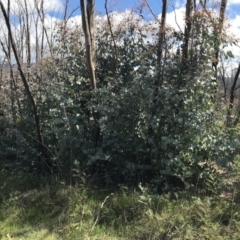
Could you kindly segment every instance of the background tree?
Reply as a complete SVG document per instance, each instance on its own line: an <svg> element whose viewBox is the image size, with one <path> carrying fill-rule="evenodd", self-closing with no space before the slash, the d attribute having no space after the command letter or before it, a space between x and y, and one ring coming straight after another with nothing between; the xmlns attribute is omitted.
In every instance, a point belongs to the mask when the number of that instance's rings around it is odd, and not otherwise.
<svg viewBox="0 0 240 240"><path fill-rule="evenodd" d="M44 10L44 2L35 2L33 9L35 21L26 20L30 13L30 7L23 3L21 11L26 15L21 16L21 29L32 34L26 34L15 57L20 53L23 63L19 62L22 71L14 71L16 79L28 76L27 83L36 108L34 114L30 114L29 108L33 109L33 104L24 87L24 80L16 82L19 89L18 98L21 106L22 118L16 113L15 126L8 120L13 137L0 143L8 147L14 145L22 166L24 161L30 172L39 170L36 164L36 158L41 152L38 148L39 143L36 122L33 117L36 112L41 119L39 122L40 136L45 138L40 144L46 151L45 165L54 176L69 183L80 182L95 182L96 184L113 185L123 184L135 186L140 182L149 186L155 191L174 191L178 188L195 189L196 182L202 186L215 174L214 169L209 166L210 162L219 167L227 167L233 159L237 142L236 132L227 128L223 125L222 113L226 108L216 95L217 85L210 60L214 53L215 41L214 28L219 22L219 18L213 15L209 18L210 9L196 5L194 1L187 1L184 32L169 26L166 18L167 2L163 0L163 6L160 27L158 19L152 22L143 21L144 15L140 16L138 12L131 11L119 22L115 15L108 11L106 19L99 17L99 21L95 23L95 1L80 1L83 22L72 24L67 15L68 6L65 5L62 21L57 22L53 31L48 30L47 14ZM34 47L29 45L31 36L38 36ZM24 67L26 63L31 63L31 73ZM221 41L229 42L222 33ZM32 25L39 27L31 32ZM222 53L222 46L219 44L219 52ZM17 144L14 138L21 139ZM3 46L7 49L7 45L3 41ZM36 64L31 60L36 58Z"/></svg>
<svg viewBox="0 0 240 240"><path fill-rule="evenodd" d="M86 56L88 71L90 76L91 86L91 90L94 92L97 88L95 72L95 56L96 52L95 45L95 26L96 28L95 19L95 0L88 0L87 2L87 6L85 0L80 1L81 5L82 19L82 24L85 37L86 47ZM93 108L92 112L94 123L94 143L96 147L98 145L99 133L98 118L98 114Z"/></svg>
<svg viewBox="0 0 240 240"><path fill-rule="evenodd" d="M9 37L12 49L17 63L21 78L21 79L23 83L28 97L31 103L33 111L33 114L35 119L35 123L37 134L39 145L39 149L42 154L43 155L44 155L44 151L43 138L42 138L39 114L37 106L29 86L27 79L23 71L21 62L17 52L17 50L15 42L13 38L11 27L7 13L3 4L1 0L0 2L0 5L5 21L7 28L8 29Z"/></svg>

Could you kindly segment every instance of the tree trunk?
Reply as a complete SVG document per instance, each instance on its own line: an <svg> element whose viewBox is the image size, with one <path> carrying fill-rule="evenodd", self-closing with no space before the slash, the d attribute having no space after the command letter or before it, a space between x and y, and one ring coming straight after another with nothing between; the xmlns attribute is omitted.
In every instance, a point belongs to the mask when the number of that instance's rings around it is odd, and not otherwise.
<svg viewBox="0 0 240 240"><path fill-rule="evenodd" d="M234 101L235 97L234 93L236 89L235 90L237 82L237 81L240 74L240 63L239 63L237 71L235 75L233 83L231 89L230 94L230 98L228 111L227 116L227 125L230 125L232 112L233 106ZM237 123L239 118L240 112L238 114L237 121L236 119L235 124Z"/></svg>
<svg viewBox="0 0 240 240"><path fill-rule="evenodd" d="M83 31L84 31L86 46L86 54L88 70L90 75L91 86L92 90L95 90L96 88L95 66L95 0L87 0L87 7L85 0L80 0L81 4L82 18Z"/></svg>
<svg viewBox="0 0 240 240"><path fill-rule="evenodd" d="M42 62L44 55L44 37L46 37L46 40L49 48L50 54L52 57L53 55L53 48L51 39L49 39L49 38L46 27L45 26L45 18L44 5L44 0L41 0L40 5L40 7L38 6L39 0L34 0L34 4L38 14L38 18L39 17L42 24L42 31L41 48L41 57L40 55L41 62Z"/></svg>
<svg viewBox="0 0 240 240"><path fill-rule="evenodd" d="M165 38L166 21L167 5L168 0L162 0L162 7L161 24L159 30L158 48L158 52L157 56L158 58L158 77L156 85L157 85L156 87L158 88L161 81L162 67L162 61L163 49L163 45Z"/></svg>
<svg viewBox="0 0 240 240"><path fill-rule="evenodd" d="M80 0L81 9L82 15L82 25L85 37L86 51L86 57L88 70L90 77L91 89L93 93L97 89L95 71L95 50L96 52L95 45L95 0L87 0L87 6L85 0ZM100 131L98 122L99 116L98 114L93 108L92 113L94 121L94 134L93 132L94 144L96 148L98 145Z"/></svg>
<svg viewBox="0 0 240 240"><path fill-rule="evenodd" d="M186 6L185 23L184 40L183 46L182 49L182 58L183 72L185 72L187 70L188 66L188 49L190 34L192 26L192 17L193 5L193 1L191 0L187 0Z"/></svg>
<svg viewBox="0 0 240 240"><path fill-rule="evenodd" d="M30 37L30 32L29 17L28 9L26 0L24 0L25 9L26 21L26 48L27 64L27 68L30 68L31 62L31 52Z"/></svg>
<svg viewBox="0 0 240 240"><path fill-rule="evenodd" d="M214 46L215 54L215 55L212 60L212 67L214 68L215 72L215 77L217 77L217 68L219 55L220 37L222 33L224 20L225 16L225 12L227 4L227 0L222 0L221 3L219 18L219 22L218 27L214 30L215 40Z"/></svg>
<svg viewBox="0 0 240 240"><path fill-rule="evenodd" d="M108 0L105 0L105 6L106 14L108 22L110 32L113 42L115 55L114 58L115 65L114 63L115 68L115 72L116 71L118 63L118 54L117 47L115 39L113 32L110 18L108 10Z"/></svg>

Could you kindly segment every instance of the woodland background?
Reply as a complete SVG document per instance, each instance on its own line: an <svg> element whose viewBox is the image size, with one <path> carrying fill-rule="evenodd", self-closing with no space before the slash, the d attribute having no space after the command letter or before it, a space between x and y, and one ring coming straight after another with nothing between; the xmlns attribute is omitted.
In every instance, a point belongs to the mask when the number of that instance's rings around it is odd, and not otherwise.
<svg viewBox="0 0 240 240"><path fill-rule="evenodd" d="M176 199L192 199L190 207L204 206L205 198L217 197L220 206L228 206L228 220L222 218L225 212L217 213L219 237L230 233L222 231L221 224L228 226L228 230L235 232L229 225L234 218L233 204L237 195L239 147L239 118L240 114L239 95L239 83L240 65L234 55L239 55L239 37L229 32L230 24L226 17L227 0L213 2L186 0L184 28L173 28L168 22L167 15L169 4L163 0L160 19L154 14L147 1L140 1L136 8L126 11L123 19L114 19L116 12L110 12L107 0L105 0L105 17L95 14L95 0L80 0L81 18L77 24L68 13L68 1L66 1L62 20L49 24L43 0L30 3L26 0L13 2L0 0L2 28L0 78L0 163L4 183L1 200L4 207L10 201L17 202L23 199L22 190L31 189L39 192L39 186L47 185L55 194L64 189L69 192L62 195L75 194L81 189L95 195L100 188L104 191L99 196L105 196L100 209L93 217L91 232L100 224L102 218L106 227L122 214L112 217L100 217L107 199L112 197L113 191L128 192L130 205L134 203L132 194L139 194L138 199L150 212L150 218L155 219L157 212L162 210L152 203L159 201L160 196L168 196L164 201L168 204L175 204L180 208ZM163 227L164 230L143 234L142 238L137 235L135 239L174 239L174 228ZM16 184L17 178L22 181L21 189L13 193L7 186L9 182ZM205 219L203 223L212 228L205 218L207 214L202 208L199 213ZM16 234L10 235L3 229L3 236L18 239ZM191 232L188 239L204 239ZM26 185L28 180L37 181L37 186ZM152 20L147 20L145 11L152 14ZM124 201L120 201L121 212L125 211ZM178 240L188 233L179 231ZM129 220L127 216L123 225L128 225ZM209 236L215 237L217 232L211 232ZM104 189L115 189L105 194ZM69 186L74 187L74 191L67 190ZM182 215L186 221L187 212ZM126 239L119 235L116 239ZM76 199L72 196L71 205ZM235 228L239 224L237 217ZM220 194L224 195L220 201ZM80 231L77 224L76 231Z"/></svg>

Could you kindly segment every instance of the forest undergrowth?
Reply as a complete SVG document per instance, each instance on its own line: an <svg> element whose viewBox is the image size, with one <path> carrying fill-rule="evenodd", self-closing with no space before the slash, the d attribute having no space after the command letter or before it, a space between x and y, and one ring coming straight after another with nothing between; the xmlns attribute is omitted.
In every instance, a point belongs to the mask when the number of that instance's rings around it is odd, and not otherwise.
<svg viewBox="0 0 240 240"><path fill-rule="evenodd" d="M218 195L204 193L203 189L194 193L184 190L159 195L151 193L148 188L139 185L138 189L133 189L122 186L104 188L100 189L93 186L70 186L49 177L38 177L17 172L9 174L5 169L1 171L0 206L0 239L5 240L37 239L35 240L67 239L71 240L76 239L143 239L165 239L202 239L224 239L239 239L240 233L240 173L239 168L240 162L237 157L232 171L223 173L224 182ZM207 188L215 190L218 186L213 184Z"/></svg>

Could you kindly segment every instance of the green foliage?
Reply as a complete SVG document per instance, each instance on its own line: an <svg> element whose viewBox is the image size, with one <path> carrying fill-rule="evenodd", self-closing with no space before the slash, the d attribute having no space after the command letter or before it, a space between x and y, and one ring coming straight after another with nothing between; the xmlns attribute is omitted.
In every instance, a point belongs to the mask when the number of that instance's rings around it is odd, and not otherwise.
<svg viewBox="0 0 240 240"><path fill-rule="evenodd" d="M224 126L226 109L219 97L220 88L211 65L214 61L216 38L213 34L214 19L209 19L202 13L196 11L192 21L189 43L188 58L183 62L181 58L181 46L184 41L184 33L167 28L163 47L164 53L161 63L157 63L157 30L150 24L144 25L141 19L136 24L128 20L127 27L114 30L114 41L105 24L97 29L96 77L97 81L97 91L91 91L89 77L86 64L84 38L81 30L61 26L56 30L54 56L46 59L33 70L33 75L26 70L30 87L37 104L44 146L39 146L30 102L24 93L24 89L19 80L16 89L6 89L6 96L0 95L4 116L0 116L0 230L0 239L165 239L238 239L240 226L239 199L239 126L229 127ZM99 137L97 147L94 141L95 113L98 119ZM224 58L234 58L232 52L227 51ZM227 46L228 40L222 37L223 48ZM14 76L18 80L20 74L14 71ZM106 186L111 190L117 186L117 191L106 190ZM50 179L42 176L48 172Z"/></svg>
<svg viewBox="0 0 240 240"><path fill-rule="evenodd" d="M214 37L210 28L211 23L200 14L196 14L193 21L189 47L189 55L184 66L181 60L179 47L184 40L183 33L166 29L164 55L161 64L157 65L157 40L155 36L156 28L130 22L128 28L118 29L115 34L115 45L109 32L104 26L97 30L97 43L96 66L97 88L96 92L91 92L85 57L85 46L81 40L82 32L78 29L68 29L67 34L61 25L56 33L55 40L54 58L49 58L36 68L35 74L31 75L31 88L38 106L45 152L41 156L36 136L30 105L24 94L19 97L18 113L15 122L10 113L3 122L10 124L11 134L1 140L2 149L14 148L13 159L1 150L6 160L5 165L20 166L23 170L35 173L46 170L64 182L71 183L110 185L127 184L135 187L141 182L156 192L174 191L185 188L195 191L196 188L206 188L206 193L216 194L221 191L221 178L214 169L203 163L209 162L219 168L228 168L233 159L233 155L238 151L238 139L236 129L228 129L222 125L223 119L218 112L219 100L216 96L218 86L209 61L214 53ZM93 131L95 124L93 120L93 112L97 113L100 133L97 148L94 143ZM153 35L150 42L149 35Z"/></svg>

